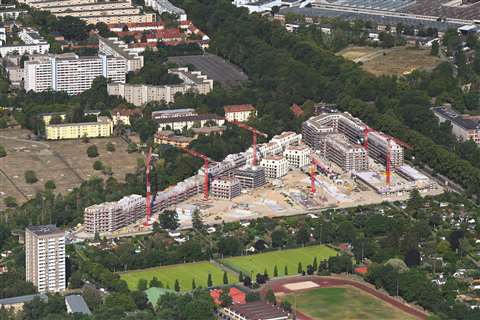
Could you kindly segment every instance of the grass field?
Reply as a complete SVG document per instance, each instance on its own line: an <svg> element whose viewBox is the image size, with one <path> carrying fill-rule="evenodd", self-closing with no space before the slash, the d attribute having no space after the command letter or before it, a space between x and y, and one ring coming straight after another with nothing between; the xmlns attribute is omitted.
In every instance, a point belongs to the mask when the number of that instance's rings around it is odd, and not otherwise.
<svg viewBox="0 0 480 320"><path fill-rule="evenodd" d="M389 49L366 47L349 47L337 53L345 58L357 62L362 62L362 69L375 75L406 75L416 69L429 70L437 66L441 61L441 59L430 55L430 50L426 49L418 49L410 47L397 47Z"/></svg>
<svg viewBox="0 0 480 320"><path fill-rule="evenodd" d="M277 251L247 256L236 257L224 259L222 262L227 265L241 271L245 274L254 273L252 274L263 273L266 268L268 273L272 277L275 264L278 269L278 275L280 276L284 275L285 265L288 269L288 274L292 275L297 273L298 269L298 263L301 262L304 270L308 264L312 264L315 257L317 257L317 263L332 256L336 255L336 251L323 245L319 245L317 246L313 246L295 249Z"/></svg>
<svg viewBox="0 0 480 320"><path fill-rule="evenodd" d="M192 263L182 264L139 270L130 271L125 273L120 273L120 277L127 282L130 289L136 289L139 280L142 279L149 281L155 276L162 282L165 287L169 286L172 289L174 289L175 280L178 279L182 291L187 291L192 289L192 281L194 278L197 286L207 287L207 281L209 272L212 275L213 285L223 285L223 271L214 265L208 262L200 262L198 263ZM233 283L238 280L236 276L232 274L228 274L229 282Z"/></svg>
<svg viewBox="0 0 480 320"><path fill-rule="evenodd" d="M100 160L106 165L112 167L113 177L119 181L124 181L125 173L133 173L137 165L137 158L143 158L139 153L127 154L127 143L118 137L98 139L91 139L89 144L78 140L50 141L38 141L28 140L28 136L31 132L24 129L0 129L0 144L7 149L7 156L0 159L0 209L4 208L4 197L11 196L15 198L19 204L34 197L36 193L44 189L44 183L48 180L53 180L57 187L54 193L65 193L78 186L84 181L94 176L106 178L100 171L95 171L92 166L96 160ZM31 184L25 183L24 174L25 170L32 170L36 172L38 182ZM96 158L89 158L86 154L86 149L91 145L96 145L100 155ZM116 151L108 152L105 146L110 142L115 145Z"/></svg>
<svg viewBox="0 0 480 320"><path fill-rule="evenodd" d="M380 300L352 287L347 287L343 288L322 288L300 293L287 295L285 299L294 305L296 300L297 310L314 319L331 320L341 319L346 320L355 319L370 320L368 319L397 320L407 320L415 318L406 313L391 306Z"/></svg>

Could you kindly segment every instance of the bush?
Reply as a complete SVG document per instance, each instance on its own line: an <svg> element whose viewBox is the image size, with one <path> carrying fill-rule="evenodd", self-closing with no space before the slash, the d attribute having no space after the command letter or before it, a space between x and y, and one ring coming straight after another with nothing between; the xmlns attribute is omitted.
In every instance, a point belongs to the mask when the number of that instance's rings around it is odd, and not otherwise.
<svg viewBox="0 0 480 320"><path fill-rule="evenodd" d="M5 157L7 154L5 149L1 144L0 146L0 158Z"/></svg>
<svg viewBox="0 0 480 320"><path fill-rule="evenodd" d="M136 152L138 149L137 150L137 145L134 143L129 143L127 148L127 152L130 153Z"/></svg>
<svg viewBox="0 0 480 320"><path fill-rule="evenodd" d="M93 169L98 171L103 169L103 167L104 167L102 162L99 160L98 160L94 162L93 165Z"/></svg>
<svg viewBox="0 0 480 320"><path fill-rule="evenodd" d="M36 183L38 180L38 179L35 172L31 170L27 170L25 173L25 181L30 184Z"/></svg>
<svg viewBox="0 0 480 320"><path fill-rule="evenodd" d="M97 147L98 146L92 145L87 148L87 156L91 158L97 157L99 155Z"/></svg>
<svg viewBox="0 0 480 320"><path fill-rule="evenodd" d="M4 200L5 205L10 208L13 208L17 206L17 203L15 198L11 196L7 196Z"/></svg>
<svg viewBox="0 0 480 320"><path fill-rule="evenodd" d="M106 146L107 151L112 152L116 151L115 150L115 145L114 147L113 143L109 142Z"/></svg>
<svg viewBox="0 0 480 320"><path fill-rule="evenodd" d="M48 180L45 184L45 189L49 190L53 190L56 189L56 185L54 181L52 180Z"/></svg>

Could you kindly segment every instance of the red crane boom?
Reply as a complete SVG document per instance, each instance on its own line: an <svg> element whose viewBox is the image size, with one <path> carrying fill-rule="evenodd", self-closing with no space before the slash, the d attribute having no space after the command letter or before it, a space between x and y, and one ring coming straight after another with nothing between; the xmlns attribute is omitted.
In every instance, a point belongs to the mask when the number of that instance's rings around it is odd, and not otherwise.
<svg viewBox="0 0 480 320"><path fill-rule="evenodd" d="M257 161L257 155L256 151L257 139L257 135L263 136L263 137L267 138L268 136L267 134L260 131L246 124L240 122L236 120L232 121L229 121L231 123L241 128L249 131L252 132L252 148L253 152L252 165L256 167ZM228 121L226 118L225 120Z"/></svg>
<svg viewBox="0 0 480 320"><path fill-rule="evenodd" d="M180 147L180 149L197 158L203 159L204 163L204 184L203 188L204 196L204 200L208 200L209 188L209 177L208 173L209 163L215 163L215 161L211 159L207 156L197 151L182 147Z"/></svg>
<svg viewBox="0 0 480 320"><path fill-rule="evenodd" d="M150 145L147 155L146 160L146 219L143 226L147 227L150 225L151 211L151 195L150 174L150 166L152 155L152 149Z"/></svg>

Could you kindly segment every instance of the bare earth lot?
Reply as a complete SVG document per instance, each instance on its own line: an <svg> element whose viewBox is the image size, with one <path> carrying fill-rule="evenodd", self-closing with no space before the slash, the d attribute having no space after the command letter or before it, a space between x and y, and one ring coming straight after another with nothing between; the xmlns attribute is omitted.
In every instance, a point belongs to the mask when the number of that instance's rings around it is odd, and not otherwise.
<svg viewBox="0 0 480 320"><path fill-rule="evenodd" d="M84 143L78 140L52 141L54 142L28 140L27 135L31 132L23 129L5 129L0 131L0 144L6 148L7 157L0 158L0 209L4 208L4 198L8 196L14 196L19 204L33 197L38 191L43 190L45 181L54 180L57 187L56 192L64 193L81 184L81 182L94 176L105 177L100 171L95 171L92 166L96 160L100 160L106 165L111 167L113 171L113 177L120 181L124 181L125 173L134 172L138 158L142 157L137 153L130 154L126 152L127 144L119 138L91 139L89 143ZM23 173L27 170L34 170L39 181L34 184L26 184ZM96 158L87 158L86 149L93 144L97 145L100 156ZM116 147L116 152L107 152L106 147L108 142L112 142Z"/></svg>
<svg viewBox="0 0 480 320"><path fill-rule="evenodd" d="M403 47L398 47L390 49L386 49L367 47L349 47L339 52L338 54L349 60L363 63L362 68L366 71L378 76L379 75L406 75L416 69L430 70L437 66L441 61L441 59L430 55L430 50L426 49L419 49Z"/></svg>

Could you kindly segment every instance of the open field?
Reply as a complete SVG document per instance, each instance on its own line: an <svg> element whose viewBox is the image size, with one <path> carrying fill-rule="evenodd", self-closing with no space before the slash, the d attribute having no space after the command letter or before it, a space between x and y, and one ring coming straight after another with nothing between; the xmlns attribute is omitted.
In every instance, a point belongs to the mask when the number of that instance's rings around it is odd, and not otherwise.
<svg viewBox="0 0 480 320"><path fill-rule="evenodd" d="M162 282L165 287L169 286L172 290L174 288L174 284L176 279L179 281L181 290L187 291L192 289L192 281L194 278L197 286L207 287L208 274L210 273L212 276L213 285L223 285L223 270L208 262L200 262L198 263L193 263L181 264L138 270L129 271L124 273L120 273L120 277L127 282L130 289L136 289L139 280L142 279L149 281L155 276ZM236 276L232 274L228 274L229 282L233 283L238 280Z"/></svg>
<svg viewBox="0 0 480 320"><path fill-rule="evenodd" d="M277 267L279 276L285 275L284 270L285 266L287 266L289 275L297 274L298 268L298 263L301 262L304 270L306 266L313 263L314 258L317 257L317 262L327 259L331 256L337 255L336 251L323 245L318 245L301 248L275 251L247 256L243 256L224 259L222 263L235 269L240 270L245 274L249 275L252 272L254 276L258 273L263 273L266 269L271 278L273 275L273 271L275 264Z"/></svg>
<svg viewBox="0 0 480 320"><path fill-rule="evenodd" d="M365 47L349 47L337 53L350 60L363 63L362 68L366 71L378 76L379 75L404 75L410 73L416 69L429 70L437 66L441 61L441 59L430 55L430 50L426 49L419 49L403 47L398 47L390 49L386 49Z"/></svg>
<svg viewBox="0 0 480 320"><path fill-rule="evenodd" d="M126 173L134 172L140 154L135 153L131 154L126 153L127 144L119 138L91 139L89 143L84 143L78 140L51 141L34 141L28 139L29 131L22 129L1 129L0 134L0 144L6 148L7 157L0 158L0 209L4 207L4 198L8 196L14 196L19 204L33 197L39 191L43 190L45 181L53 180L57 187L55 192L64 193L81 184L81 182L94 176L105 177L100 171L95 171L92 166L96 160L100 160L107 166L111 167L115 178L120 181L124 180ZM34 170L39 181L31 185L25 182L24 174L26 170ZM93 144L97 146L100 155L96 158L87 158L86 149ZM105 149L109 141L115 145L116 151L110 153Z"/></svg>
<svg viewBox="0 0 480 320"><path fill-rule="evenodd" d="M353 287L345 286L347 287L329 288L321 288L299 293L286 295L285 299L294 305L296 304L298 311L313 319L331 320L340 319L361 319L366 320L370 319L399 320L416 319L406 313L391 306L386 303L367 294Z"/></svg>

